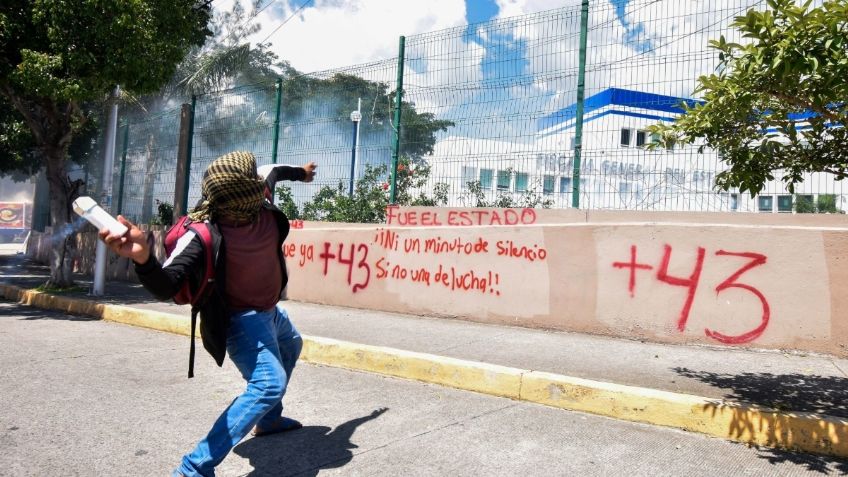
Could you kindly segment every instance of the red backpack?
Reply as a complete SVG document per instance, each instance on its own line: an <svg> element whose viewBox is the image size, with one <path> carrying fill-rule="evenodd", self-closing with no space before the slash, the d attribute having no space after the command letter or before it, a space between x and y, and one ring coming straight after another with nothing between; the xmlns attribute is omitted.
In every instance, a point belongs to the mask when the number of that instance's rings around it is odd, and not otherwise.
<svg viewBox="0 0 848 477"><path fill-rule="evenodd" d="M193 292L187 279L180 289L173 298L175 304L191 304L191 339L188 377L192 379L195 350L195 334L197 313L205 301L214 284L213 242L208 223L192 221L188 216L182 216L175 224L166 231L164 242L166 256L170 257L177 245L179 240L191 229L201 240L205 258L204 273L197 290Z"/></svg>

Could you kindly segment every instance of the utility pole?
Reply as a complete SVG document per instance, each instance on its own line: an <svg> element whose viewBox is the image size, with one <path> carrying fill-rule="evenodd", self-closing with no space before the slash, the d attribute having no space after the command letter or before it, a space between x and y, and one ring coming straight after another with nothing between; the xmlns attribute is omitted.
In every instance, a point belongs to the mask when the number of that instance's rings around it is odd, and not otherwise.
<svg viewBox="0 0 848 477"><path fill-rule="evenodd" d="M106 145L104 157L103 182L102 195L100 205L107 211L111 211L112 193L112 176L113 172L117 130L118 102L120 95L120 87L116 85L113 94L112 101L112 105L107 125L106 138ZM106 244L102 241L98 239L96 249L96 256L93 287L91 291L91 296L103 296L105 285L105 279L107 256L107 249Z"/></svg>

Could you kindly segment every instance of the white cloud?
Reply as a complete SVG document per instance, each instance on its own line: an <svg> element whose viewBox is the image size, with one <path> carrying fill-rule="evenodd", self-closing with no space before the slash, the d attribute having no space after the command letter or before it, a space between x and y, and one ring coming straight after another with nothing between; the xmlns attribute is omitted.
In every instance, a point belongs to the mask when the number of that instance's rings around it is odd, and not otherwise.
<svg viewBox="0 0 848 477"><path fill-rule="evenodd" d="M501 18L510 17L565 7L575 7L579 8L580 0L570 0L566 1L560 0L495 0L499 8L498 17Z"/></svg>
<svg viewBox="0 0 848 477"><path fill-rule="evenodd" d="M325 70L395 57L397 53L399 36L404 35L408 36L466 24L465 0L430 0L426 2L414 2L390 0L354 0L341 2L328 0L316 0L290 20L269 39L273 51L300 71L309 72ZM263 29L251 39L259 42L268 35L297 9L287 5L279 9L277 5L262 12L256 19Z"/></svg>

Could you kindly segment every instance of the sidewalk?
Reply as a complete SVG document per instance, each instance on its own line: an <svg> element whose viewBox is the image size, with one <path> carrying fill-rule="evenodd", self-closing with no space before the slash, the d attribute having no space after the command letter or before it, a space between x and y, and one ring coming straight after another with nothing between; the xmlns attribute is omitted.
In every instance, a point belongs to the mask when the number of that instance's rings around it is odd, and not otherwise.
<svg viewBox="0 0 848 477"><path fill-rule="evenodd" d="M734 408L737 415L762 408L769 408L793 416L808 412L827 416L812 416L812 426L836 425L835 435L811 437L825 442L823 452L842 454L848 435L848 359L799 353L656 344L572 333L551 332L380 312L288 301L285 305L298 329L321 344L323 339L338 340L354 347L352 352L362 362L362 355L380 347L496 366L481 372L487 376L503 372L499 367L506 367L525 372L540 372L593 381L592 390L621 394L616 384L641 388L636 394L645 399L660 399L649 395L651 390L704 398ZM115 282L107 284L105 297L97 297L96 302L189 317L189 307L154 301L140 285ZM0 256L0 282L26 289L35 288L46 280L48 268L31 263L21 256ZM609 395L585 396L557 385L558 393L547 383L548 398L567 402L563 407L594 412L591 408L582 408L579 400L583 397L610 401ZM796 435L780 442L788 424L779 420L766 422L772 426L767 437L782 445L804 449ZM746 440L745 432L757 433L752 420L734 435L726 428L722 432L735 440ZM665 416L657 420L636 418L631 420L688 428L687 425L662 422ZM334 351L324 364L348 367L345 362L333 363L332 359L346 360ZM63 296L92 300L84 290ZM703 423L691 429L722 436L708 430L710 423ZM764 409L758 419L783 418ZM391 372L386 374L428 380L414 373L409 376ZM387 368L397 367L398 357L393 355ZM90 281L80 277L78 283L88 289ZM702 410L721 413L704 405ZM519 390L521 394L533 392L528 388ZM411 360L422 359L420 355L411 355ZM677 399L663 394L661 399ZM529 380L518 385L528 387ZM560 405L540 399L545 404ZM201 352L198 359L207 359Z"/></svg>

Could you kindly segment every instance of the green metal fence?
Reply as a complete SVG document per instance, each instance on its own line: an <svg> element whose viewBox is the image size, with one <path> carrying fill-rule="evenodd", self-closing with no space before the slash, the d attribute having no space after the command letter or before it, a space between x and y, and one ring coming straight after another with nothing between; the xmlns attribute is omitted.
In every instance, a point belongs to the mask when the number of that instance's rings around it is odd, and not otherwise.
<svg viewBox="0 0 848 477"><path fill-rule="evenodd" d="M787 193L779 183L770 183L759 198L713 190L714 178L725 167L715 152L698 153L698 145L650 152L645 146L653 140L644 128L677 117L682 102L698 101L694 94L698 76L714 71L718 57L706 44L723 34L730 41L742 41L728 25L750 8L766 8L765 0L666 0L582 1L578 5L402 38L397 58L316 73L284 77L275 81L204 94L184 102L193 104L188 204L193 205L200 195L199 184L206 165L218 155L242 148L256 153L259 164L318 162L318 180L311 184L290 184L292 198L300 208L325 186L349 193L369 168L380 167L387 195L404 203L414 197L441 198L428 202L456 206L515 206L641 210L792 212L799 200L833 194L842 209L845 196L841 184L822 174L809 175L795 197ZM123 213L148 221L156 200L172 203L179 131L179 109L128 122L128 138L123 173L116 169ZM420 172L413 189L396 196L395 183L407 179L412 170Z"/></svg>
<svg viewBox="0 0 848 477"><path fill-rule="evenodd" d="M178 107L120 123L117 133L114 176L112 183L113 197L113 210L135 221L142 223L156 222L159 216L159 205L163 203L167 206L173 205L180 119L180 112Z"/></svg>

